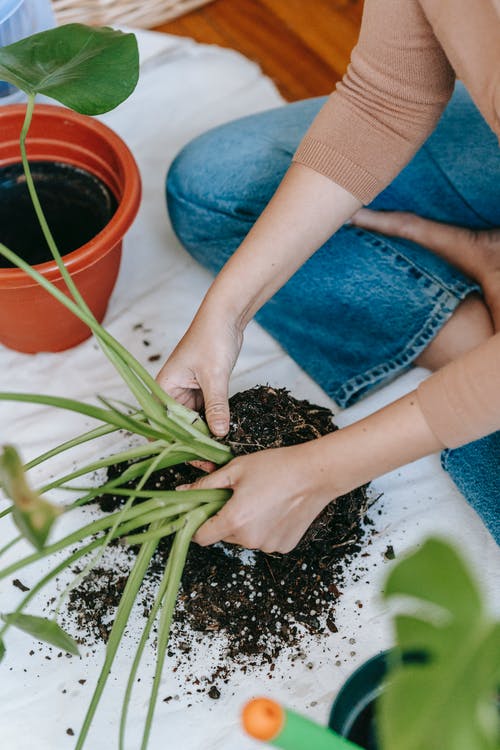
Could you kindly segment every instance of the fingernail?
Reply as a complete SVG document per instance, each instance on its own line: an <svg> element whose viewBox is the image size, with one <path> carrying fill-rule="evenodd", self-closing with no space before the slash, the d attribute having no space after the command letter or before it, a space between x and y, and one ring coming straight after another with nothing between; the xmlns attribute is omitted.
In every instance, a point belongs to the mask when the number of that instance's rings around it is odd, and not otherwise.
<svg viewBox="0 0 500 750"><path fill-rule="evenodd" d="M190 484L181 484L183 485L179 485L175 488L176 492L178 490L185 490L190 488L193 486Z"/></svg>
<svg viewBox="0 0 500 750"><path fill-rule="evenodd" d="M228 429L227 424L224 420L220 420L213 423L213 430L214 434L221 436L223 436L227 433Z"/></svg>

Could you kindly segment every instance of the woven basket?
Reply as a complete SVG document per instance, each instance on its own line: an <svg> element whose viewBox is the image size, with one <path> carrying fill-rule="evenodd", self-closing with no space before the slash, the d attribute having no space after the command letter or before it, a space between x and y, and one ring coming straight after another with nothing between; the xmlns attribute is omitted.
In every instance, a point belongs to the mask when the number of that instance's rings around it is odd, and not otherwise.
<svg viewBox="0 0 500 750"><path fill-rule="evenodd" d="M78 3L74 0L53 0L53 5L58 23L78 22L93 25L124 25L134 27L151 28L166 22L212 1L210 0L143 0L87 0Z"/></svg>

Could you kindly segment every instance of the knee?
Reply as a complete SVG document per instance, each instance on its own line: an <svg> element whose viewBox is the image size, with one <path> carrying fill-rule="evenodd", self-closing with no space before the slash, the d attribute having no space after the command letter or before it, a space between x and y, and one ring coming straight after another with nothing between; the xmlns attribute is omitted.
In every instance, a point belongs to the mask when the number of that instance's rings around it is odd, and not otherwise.
<svg viewBox="0 0 500 750"><path fill-rule="evenodd" d="M186 213L190 214L192 210L203 203L204 187L205 180L210 180L210 149L199 143L200 137L185 145L175 158L168 171L166 181L166 192L167 206L175 230L178 222L182 225L181 220Z"/></svg>
<svg viewBox="0 0 500 750"><path fill-rule="evenodd" d="M471 294L459 305L453 314L432 342L416 361L415 363L434 371L439 369L451 361L478 346L495 334L491 316L488 308L481 297L477 294Z"/></svg>

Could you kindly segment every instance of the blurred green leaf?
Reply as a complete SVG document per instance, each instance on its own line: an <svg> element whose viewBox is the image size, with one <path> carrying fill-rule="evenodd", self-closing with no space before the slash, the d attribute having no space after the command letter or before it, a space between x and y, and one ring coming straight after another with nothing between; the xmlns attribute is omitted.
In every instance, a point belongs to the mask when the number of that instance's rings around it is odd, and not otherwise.
<svg viewBox="0 0 500 750"><path fill-rule="evenodd" d="M38 640L48 643L74 655L79 655L78 647L74 639L61 628L55 621L40 617L19 613L3 614L2 617L3 621L7 624L15 627L33 636Z"/></svg>
<svg viewBox="0 0 500 750"><path fill-rule="evenodd" d="M420 652L427 656L423 661L399 660L391 670L386 687L379 699L377 724L383 750L498 750L500 746L499 719L495 700L500 679L500 624L488 617L477 585L457 552L445 542L430 538L418 551L398 563L389 575L385 590L385 598L410 597L413 614L400 614L395 621L398 653Z"/></svg>
<svg viewBox="0 0 500 750"><path fill-rule="evenodd" d="M61 509L41 497L29 487L20 458L13 446L5 445L0 456L0 483L6 494L12 501L14 505L12 514L13 519L21 533L38 549L42 549L53 525L58 516L62 513Z"/></svg>
<svg viewBox="0 0 500 750"><path fill-rule="evenodd" d="M42 93L83 114L94 115L109 111L126 99L133 91L137 83L139 72L139 58L136 38L133 34L120 32L107 27L95 28L79 24L69 24L38 33L7 46L0 48L0 79L13 84L29 94Z"/></svg>
<svg viewBox="0 0 500 750"><path fill-rule="evenodd" d="M5 655L6 651L5 645L3 641L3 640L0 639L0 662L2 661Z"/></svg>

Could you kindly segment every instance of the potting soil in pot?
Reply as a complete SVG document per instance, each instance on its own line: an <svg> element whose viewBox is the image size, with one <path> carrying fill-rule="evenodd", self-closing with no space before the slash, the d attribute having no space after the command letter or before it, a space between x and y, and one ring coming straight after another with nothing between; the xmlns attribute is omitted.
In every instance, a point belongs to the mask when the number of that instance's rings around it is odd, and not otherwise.
<svg viewBox="0 0 500 750"><path fill-rule="evenodd" d="M103 182L85 170L67 164L55 162L32 162L30 166L36 189L49 226L62 256L82 246L98 234L107 224L116 211L117 203L115 196ZM32 265L52 261L52 256L45 240L32 204L21 163L0 167L0 241ZM0 267L11 267L10 262L0 257Z"/></svg>
<svg viewBox="0 0 500 750"><path fill-rule="evenodd" d="M271 675L276 657L284 647L292 660L305 657L302 646L305 633L316 635L337 631L335 620L335 605L341 593L345 563L361 552L362 539L369 544L366 488L360 488L330 504L316 520L296 549L286 555L244 551L230 545L221 544L209 547L191 546L183 576L169 649L171 656L177 655L184 664L196 642L206 647L210 634L223 634L227 646L212 679L224 680L237 665L244 670L249 666L266 666ZM231 430L225 441L236 455L253 452L260 449L286 446L310 440L336 430L329 409L294 399L285 389L258 387L236 395L231 400ZM118 568L104 559L70 595L70 617L77 619L79 630L88 639L106 639L113 621L113 615L128 575L127 567ZM160 471L153 475L146 486L152 489L172 489L199 476L201 471L187 465ZM161 545L151 566L141 602L147 617L154 598L157 583L163 572L171 541L167 539ZM115 510L124 499L108 495L98 501L104 511ZM111 467L110 476L121 473L123 467Z"/></svg>

